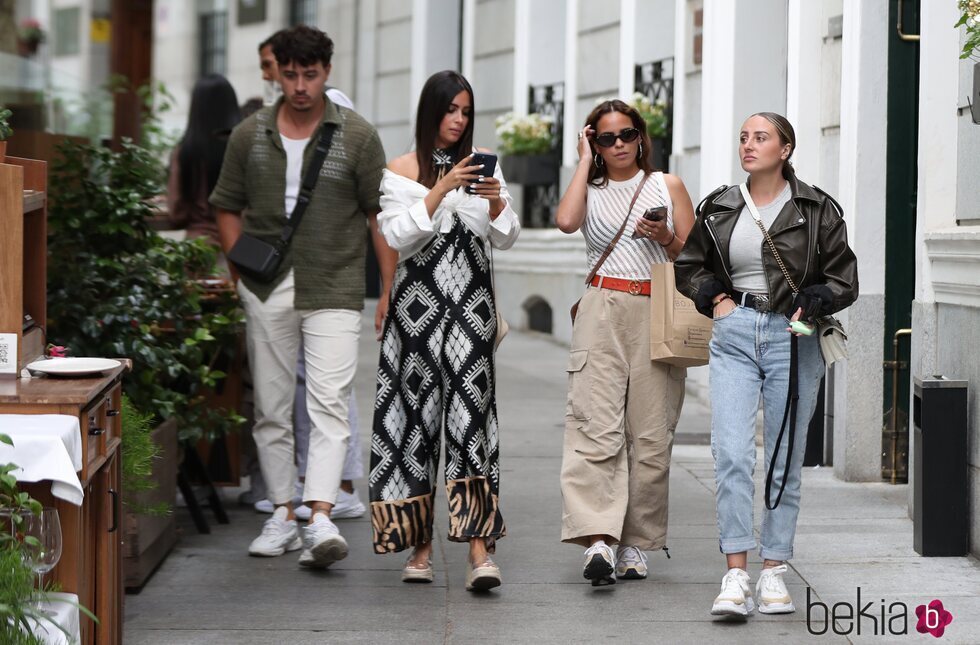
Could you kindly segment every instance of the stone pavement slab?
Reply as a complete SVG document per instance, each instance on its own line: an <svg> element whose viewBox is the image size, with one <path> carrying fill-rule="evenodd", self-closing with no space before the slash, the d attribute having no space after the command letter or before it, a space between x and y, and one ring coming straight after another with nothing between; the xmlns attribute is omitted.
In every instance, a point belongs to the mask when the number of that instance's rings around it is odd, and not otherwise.
<svg viewBox="0 0 980 645"><path fill-rule="evenodd" d="M914 606L939 597L955 618L940 643L980 643L980 565L971 558L920 558L912 549L904 486L841 483L829 469L806 469L795 556L787 581L799 611L781 616L754 615L747 621L725 621L708 615L725 569L718 550L712 460L705 438L709 435L709 410L689 398L677 432L670 486L669 560L664 553L650 553L650 579L594 589L581 578L581 549L559 543L561 510L558 480L564 416L566 348L541 335L512 332L498 352L498 404L501 432L502 468L501 503L509 535L500 541L496 558L505 580L500 589L478 595L465 592L466 547L446 540L445 496L440 492L436 507L435 581L430 585L405 585L398 579L405 555L373 555L368 517L337 522L352 548L349 557L326 572L308 572L297 567L298 552L277 558L249 558L245 550L266 517L234 505L235 491L226 492L231 523L203 536L195 533L184 509L176 509L184 533L177 547L140 594L126 598L126 644L379 643L586 643L614 639L627 643L738 643L933 642L933 636L915 634ZM860 637L846 621L827 625L827 634L813 637L807 630L807 587L816 602L854 604L859 585L863 602L904 602L910 609L908 636L868 636L870 624L865 618ZM365 458L368 452L377 349L366 313L356 385ZM755 578L761 565L757 554L750 554L750 574ZM814 608L812 628L821 629L819 606ZM366 481L356 482L363 500L366 496ZM757 519L761 511L761 493L757 493ZM757 471L757 491L761 491L762 473Z"/></svg>

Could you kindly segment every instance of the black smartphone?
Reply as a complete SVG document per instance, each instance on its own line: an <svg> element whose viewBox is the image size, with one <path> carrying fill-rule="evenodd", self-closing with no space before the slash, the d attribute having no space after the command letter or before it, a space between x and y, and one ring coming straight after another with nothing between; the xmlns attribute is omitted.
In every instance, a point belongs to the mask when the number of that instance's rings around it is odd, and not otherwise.
<svg viewBox="0 0 980 645"><path fill-rule="evenodd" d="M666 217L667 210L666 206L658 206L647 209L642 215L643 218L648 221L663 221ZM636 239L641 236L634 230L631 238Z"/></svg>
<svg viewBox="0 0 980 645"><path fill-rule="evenodd" d="M486 177L492 177L496 168L497 156L492 153L487 153L477 152L472 155L471 162L467 165L473 166L482 164L484 167L476 171L476 174ZM468 193L473 194L468 185L464 190Z"/></svg>

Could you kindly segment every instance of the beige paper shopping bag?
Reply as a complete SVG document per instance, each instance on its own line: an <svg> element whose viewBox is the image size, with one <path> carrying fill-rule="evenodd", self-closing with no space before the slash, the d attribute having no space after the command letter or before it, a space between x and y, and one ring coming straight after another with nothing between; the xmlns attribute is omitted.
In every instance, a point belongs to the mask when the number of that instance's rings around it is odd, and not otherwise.
<svg viewBox="0 0 980 645"><path fill-rule="evenodd" d="M673 263L656 263L651 266L651 360L686 367L705 365L708 361L708 346L712 331L712 320L696 311L694 302L676 290Z"/></svg>

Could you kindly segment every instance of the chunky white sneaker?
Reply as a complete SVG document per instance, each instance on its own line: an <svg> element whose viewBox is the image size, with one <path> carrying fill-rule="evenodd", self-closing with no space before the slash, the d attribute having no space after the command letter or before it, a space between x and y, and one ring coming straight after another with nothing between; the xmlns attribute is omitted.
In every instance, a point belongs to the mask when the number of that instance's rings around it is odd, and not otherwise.
<svg viewBox="0 0 980 645"><path fill-rule="evenodd" d="M315 513L304 531L304 544L305 548L299 559L299 565L314 568L326 568L335 562L346 558L348 551L347 541L341 536L337 527L325 513Z"/></svg>
<svg viewBox="0 0 980 645"><path fill-rule="evenodd" d="M259 536L252 541L249 547L249 555L271 557L282 555L288 551L292 551L302 547L302 541L299 536L298 527L295 520L287 520L288 510L284 507L278 507L272 516L264 522L262 532Z"/></svg>
<svg viewBox="0 0 980 645"><path fill-rule="evenodd" d="M711 611L712 615L727 615L746 616L754 611L755 605L749 585L749 576L744 570L737 568L731 568L722 579L720 593L714 601Z"/></svg>
<svg viewBox="0 0 980 645"><path fill-rule="evenodd" d="M613 575L615 566L615 555L611 547L606 545L604 541L599 541L588 548L585 552L585 559L583 571L583 576L592 582L592 586L598 586L615 584L616 580Z"/></svg>
<svg viewBox="0 0 980 645"><path fill-rule="evenodd" d="M334 506L331 512L330 516L332 520L343 519L357 518L365 515L366 507L355 493L350 493L340 490Z"/></svg>
<svg viewBox="0 0 980 645"><path fill-rule="evenodd" d="M620 579L644 579L648 576L647 559L646 554L637 547L630 545L624 545L620 544L617 549L616 558L616 576Z"/></svg>
<svg viewBox="0 0 980 645"><path fill-rule="evenodd" d="M312 509L308 506L304 504L299 505L294 508L294 513L297 519L300 520L307 521L311 519L312 513Z"/></svg>
<svg viewBox="0 0 980 645"><path fill-rule="evenodd" d="M788 566L784 564L773 568L763 569L756 584L756 595L759 604L758 608L761 613L770 614L791 613L795 612L795 607L787 588L781 576L788 571Z"/></svg>

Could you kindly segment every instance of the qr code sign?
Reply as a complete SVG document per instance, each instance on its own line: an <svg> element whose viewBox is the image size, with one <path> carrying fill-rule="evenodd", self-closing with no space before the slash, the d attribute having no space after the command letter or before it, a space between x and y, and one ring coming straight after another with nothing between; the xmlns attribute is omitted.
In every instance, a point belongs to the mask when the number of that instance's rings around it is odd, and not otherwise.
<svg viewBox="0 0 980 645"><path fill-rule="evenodd" d="M0 373L16 373L17 347L17 334L4 333L0 335Z"/></svg>

